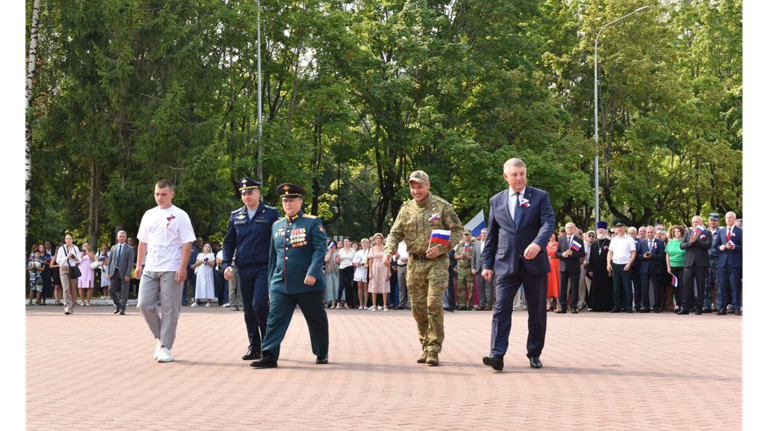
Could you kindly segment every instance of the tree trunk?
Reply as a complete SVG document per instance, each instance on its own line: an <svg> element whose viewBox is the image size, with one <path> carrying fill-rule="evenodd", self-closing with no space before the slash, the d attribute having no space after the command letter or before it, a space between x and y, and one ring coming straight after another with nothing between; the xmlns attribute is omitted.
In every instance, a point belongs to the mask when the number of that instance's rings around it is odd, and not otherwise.
<svg viewBox="0 0 768 431"><path fill-rule="evenodd" d="M31 120L29 111L33 94L36 57L36 51L38 43L38 26L40 6L40 0L34 0L33 4L32 19L30 31L30 41L28 57L28 66L26 88L25 115L26 119L25 136L26 140L25 159L25 238L28 230L30 206L31 202L31 171L32 167L31 154L32 139L31 128Z"/></svg>
<svg viewBox="0 0 768 431"><path fill-rule="evenodd" d="M91 167L90 190L90 197L88 223L88 236L92 251L97 242L98 238L99 214L99 180L100 170L95 160L91 160Z"/></svg>

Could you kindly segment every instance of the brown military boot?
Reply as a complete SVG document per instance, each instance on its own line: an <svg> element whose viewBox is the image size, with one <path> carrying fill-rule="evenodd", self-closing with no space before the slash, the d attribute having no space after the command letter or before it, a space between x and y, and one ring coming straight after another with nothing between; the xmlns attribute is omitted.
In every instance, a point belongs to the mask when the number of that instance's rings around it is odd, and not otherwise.
<svg viewBox="0 0 768 431"><path fill-rule="evenodd" d="M428 352L425 350L421 356L417 361L417 363L426 363L427 361L428 356Z"/></svg>
<svg viewBox="0 0 768 431"><path fill-rule="evenodd" d="M435 366L439 365L438 353L434 352L427 352L427 356L426 363L431 366Z"/></svg>

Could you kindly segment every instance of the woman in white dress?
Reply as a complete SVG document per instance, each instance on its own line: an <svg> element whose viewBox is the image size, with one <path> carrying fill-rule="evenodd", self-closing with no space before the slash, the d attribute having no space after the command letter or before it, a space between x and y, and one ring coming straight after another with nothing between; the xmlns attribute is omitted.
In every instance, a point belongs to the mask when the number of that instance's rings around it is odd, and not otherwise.
<svg viewBox="0 0 768 431"><path fill-rule="evenodd" d="M97 260L101 263L100 270L100 285L102 288L102 294L99 300L105 300L110 298L108 290L109 288L109 282L108 271L109 257L110 253L108 244L104 243L102 247L100 252L96 255Z"/></svg>
<svg viewBox="0 0 768 431"><path fill-rule="evenodd" d="M78 265L81 272L81 277L78 278L77 284L80 295L82 306L90 306L90 302L94 285L94 271L91 267L91 265L95 259L95 255L91 250L89 242L84 242L80 256L80 260Z"/></svg>
<svg viewBox="0 0 768 431"><path fill-rule="evenodd" d="M354 276L353 280L357 283L358 291L358 297L361 301L358 309L363 309L367 306L368 300L368 264L369 242L367 238L363 238L361 241L362 249L357 251L353 260L353 264L355 268Z"/></svg>
<svg viewBox="0 0 768 431"><path fill-rule="evenodd" d="M199 299L207 299L206 307L210 307L211 301L215 296L214 289L214 280L213 267L216 263L215 257L211 250L210 244L205 244L202 252L197 255L197 259L195 263L196 285L195 296L195 300L191 307L195 307L199 305Z"/></svg>

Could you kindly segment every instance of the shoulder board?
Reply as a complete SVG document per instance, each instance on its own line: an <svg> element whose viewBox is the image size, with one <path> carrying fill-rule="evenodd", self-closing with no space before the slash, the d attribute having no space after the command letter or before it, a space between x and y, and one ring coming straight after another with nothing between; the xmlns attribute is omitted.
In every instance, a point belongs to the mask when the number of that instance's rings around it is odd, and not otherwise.
<svg viewBox="0 0 768 431"><path fill-rule="evenodd" d="M277 211L277 208L274 206L270 206L265 204L265 208L269 210L273 210Z"/></svg>
<svg viewBox="0 0 768 431"><path fill-rule="evenodd" d="M317 217L317 216L309 214L306 214L306 213L302 215L303 218L316 219Z"/></svg>

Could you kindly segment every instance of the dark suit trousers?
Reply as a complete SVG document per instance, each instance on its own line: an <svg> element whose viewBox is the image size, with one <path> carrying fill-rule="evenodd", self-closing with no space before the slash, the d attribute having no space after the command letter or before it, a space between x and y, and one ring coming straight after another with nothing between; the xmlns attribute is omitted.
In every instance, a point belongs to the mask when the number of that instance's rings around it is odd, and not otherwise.
<svg viewBox="0 0 768 431"><path fill-rule="evenodd" d="M692 308L694 304L694 277L698 288L698 295L695 296L695 306L700 309L703 307L704 297L703 291L705 287L705 283L707 268L705 267L694 266L684 268L683 303L685 308Z"/></svg>
<svg viewBox="0 0 768 431"><path fill-rule="evenodd" d="M116 308L124 311L126 308L129 296L129 292L130 282L119 276L119 271L115 271L115 274L112 274L110 278L110 284L109 289L110 297L113 301ZM120 295L118 298L118 291Z"/></svg>
<svg viewBox="0 0 768 431"><path fill-rule="evenodd" d="M729 293L731 300L732 309L741 309L741 291L740 293L742 274L742 268L735 268L731 267L725 268L720 267L718 277L720 282L721 292L717 305L718 310L724 310L727 308Z"/></svg>
<svg viewBox="0 0 768 431"><path fill-rule="evenodd" d="M263 343L262 354L268 354L276 359L279 358L281 344L293 316L296 305L298 305L308 325L313 353L318 357L323 357L328 354L329 338L328 320L323 302L325 290L319 290L310 292L295 294L288 294L276 291L270 292L271 308L267 325L267 331Z"/></svg>
<svg viewBox="0 0 768 431"><path fill-rule="evenodd" d="M651 279L654 291L654 302L651 307L655 310L660 311L663 303L666 302L662 298L663 293L666 293L662 287L663 281L663 274L650 274L650 279Z"/></svg>
<svg viewBox="0 0 768 431"><path fill-rule="evenodd" d="M636 307L640 307L640 304L642 304L642 309L649 310L651 306L650 305L649 291L651 286L650 286L652 275L649 271L648 273L640 273L640 289L641 297L639 302L637 296L637 292L636 290L635 303ZM654 293L654 299L658 298L659 292L655 290Z"/></svg>
<svg viewBox="0 0 768 431"><path fill-rule="evenodd" d="M580 274L578 272L572 273L565 271L560 271L560 282L559 299L562 309L566 310L567 306L568 284L570 280L571 299L570 310L576 310L578 301L578 294L579 278Z"/></svg>
<svg viewBox="0 0 768 431"><path fill-rule="evenodd" d="M543 349L545 339L547 314L546 310L547 274L529 274L525 269L521 261L516 274L496 277L496 302L493 313L491 341L491 356L503 357L507 351L511 324L514 298L521 284L525 284L525 293L527 301L528 323L527 356L540 356Z"/></svg>
<svg viewBox="0 0 768 431"><path fill-rule="evenodd" d="M643 294L642 280L640 272L636 268L637 263L634 263L631 271L631 275L634 293L634 306L636 310L640 310L642 304L644 307L648 300L648 292L646 288L645 294ZM645 303L643 295L645 296Z"/></svg>

